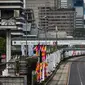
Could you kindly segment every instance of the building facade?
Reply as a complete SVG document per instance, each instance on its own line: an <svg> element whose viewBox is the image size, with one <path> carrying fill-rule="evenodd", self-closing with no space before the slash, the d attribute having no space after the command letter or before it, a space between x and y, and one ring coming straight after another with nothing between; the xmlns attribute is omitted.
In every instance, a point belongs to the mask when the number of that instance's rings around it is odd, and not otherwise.
<svg viewBox="0 0 85 85"><path fill-rule="evenodd" d="M58 8L68 8L68 4L67 1L69 0L58 0Z"/></svg>
<svg viewBox="0 0 85 85"><path fill-rule="evenodd" d="M65 9L61 8L63 9L56 9L55 11L54 7L46 7L48 8L44 7L39 7L39 21L40 19L39 23L39 27L43 29L46 29L46 31L50 31L51 29L51 31L54 30L55 32L55 28L57 25L58 31L63 31L67 33L67 35L72 35L73 33L74 26L75 22L74 23L75 19L75 9L74 8L72 9L67 9L69 8Z"/></svg>
<svg viewBox="0 0 85 85"><path fill-rule="evenodd" d="M57 0L58 5L57 3L58 6L56 7L61 8L72 8L73 6L72 0Z"/></svg>
<svg viewBox="0 0 85 85"><path fill-rule="evenodd" d="M75 19L75 28L84 28L84 0L58 0L58 4L59 2L58 7L59 8L75 8L76 13L75 14L76 18Z"/></svg>
<svg viewBox="0 0 85 85"><path fill-rule="evenodd" d="M75 27L76 28L84 28L84 1L82 0L73 0L73 7L75 8L76 12Z"/></svg>
<svg viewBox="0 0 85 85"><path fill-rule="evenodd" d="M84 29L85 27L85 0L84 1Z"/></svg>
<svg viewBox="0 0 85 85"><path fill-rule="evenodd" d="M16 30L16 35L22 35L23 26L24 20L22 16L21 17L23 6L23 0L0 0L0 29L3 30L10 29L14 32L12 32L13 35Z"/></svg>
<svg viewBox="0 0 85 85"><path fill-rule="evenodd" d="M24 36L26 33L27 30L27 34L30 35L30 34L33 35L33 33L36 34L35 29L36 26L34 22L34 13L33 9L26 9L25 6L26 5L25 0L0 0L0 22L1 20L0 25L0 29L2 30L7 29L11 29L11 33L13 37L18 36L16 37L20 36ZM25 14L26 11L27 14ZM30 19L27 19L28 18Z"/></svg>
<svg viewBox="0 0 85 85"><path fill-rule="evenodd" d="M48 6L53 7L55 3L54 2L58 3L57 2L57 0L27 0L25 1L26 5L25 3L25 8L29 9L27 8L33 9L34 13L34 16L37 24L37 26L39 22L38 11L38 7Z"/></svg>
<svg viewBox="0 0 85 85"><path fill-rule="evenodd" d="M35 29L36 27L36 25L34 21L35 21L34 18L34 11L31 9L25 9L25 0L0 0L0 33L4 34L7 40L8 38L10 39L8 40L7 41L7 46L9 43L10 47L6 47L6 48L10 48L9 51L10 49L10 53L9 53L11 57L11 49L13 53L14 47L11 47L11 34L13 39L15 36L15 40L16 38L20 39L18 38L22 38L26 39L26 37L28 38L32 37L30 38L34 37L33 38L37 37L37 30ZM19 48L21 48L21 46L18 46L15 50L15 51Z"/></svg>

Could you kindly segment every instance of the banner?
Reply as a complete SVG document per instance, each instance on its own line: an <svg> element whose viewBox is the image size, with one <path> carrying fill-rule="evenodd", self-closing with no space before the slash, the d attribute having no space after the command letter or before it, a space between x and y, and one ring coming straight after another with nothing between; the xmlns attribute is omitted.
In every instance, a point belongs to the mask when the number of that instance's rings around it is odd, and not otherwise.
<svg viewBox="0 0 85 85"><path fill-rule="evenodd" d="M28 56L33 56L34 55L33 50L34 45L28 45Z"/></svg>
<svg viewBox="0 0 85 85"><path fill-rule="evenodd" d="M21 48L22 56L25 56L25 46L23 45L21 45Z"/></svg>

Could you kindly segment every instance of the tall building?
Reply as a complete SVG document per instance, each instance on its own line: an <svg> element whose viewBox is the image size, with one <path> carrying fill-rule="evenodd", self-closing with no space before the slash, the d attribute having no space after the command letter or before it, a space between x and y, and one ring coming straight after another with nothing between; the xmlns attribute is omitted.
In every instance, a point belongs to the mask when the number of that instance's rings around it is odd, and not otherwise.
<svg viewBox="0 0 85 85"><path fill-rule="evenodd" d="M24 9L26 4L25 1L26 0L0 0L0 21L1 21L0 25L0 29L3 29L1 30L6 29L12 29L11 33L13 37L14 35L14 37L17 36L15 37L24 36L26 33L26 27L27 29L27 34L29 35L34 33L35 35L36 33L34 28L36 27L34 21L34 13L33 9ZM25 12L27 12L27 17L29 18L26 22L25 16L26 18Z"/></svg>
<svg viewBox="0 0 85 85"><path fill-rule="evenodd" d="M76 15L75 22L75 28L84 28L84 1L82 0L73 0L73 7L75 8L76 12L75 17Z"/></svg>
<svg viewBox="0 0 85 85"><path fill-rule="evenodd" d="M29 8L34 10L34 16L37 24L37 26L39 22L38 13L38 7L42 7L47 6L53 7L56 1L57 4L57 0L26 0L25 3L26 3L25 8Z"/></svg>
<svg viewBox="0 0 85 85"><path fill-rule="evenodd" d="M67 0L58 0L58 8L68 8L68 5Z"/></svg>
<svg viewBox="0 0 85 85"><path fill-rule="evenodd" d="M16 35L22 35L23 31L22 33L23 27L23 23L24 21L22 16L19 16L22 14L23 4L23 0L0 0L0 28L1 30L8 29L12 29L13 32L12 33L13 35L16 31ZM17 19L14 19L15 18Z"/></svg>
<svg viewBox="0 0 85 85"><path fill-rule="evenodd" d="M85 27L85 0L84 1L84 29Z"/></svg>
<svg viewBox="0 0 85 85"><path fill-rule="evenodd" d="M67 35L73 35L74 24L75 22L74 23L75 15L75 9L74 8L70 8L62 9L64 8L60 9L62 8L58 9L55 10L54 7L39 7L39 21L40 19L39 23L39 27L43 29L46 29L47 31L52 30L50 31L54 30L55 32L55 26L57 26L58 30L59 31L63 31L67 33Z"/></svg>
<svg viewBox="0 0 85 85"><path fill-rule="evenodd" d="M25 3L24 5L25 1L26 0L0 0L0 35L2 31L3 32L4 32L4 30L7 30L11 29L11 33L10 38L11 41L11 36L12 34L12 38L16 37L15 38L15 39L17 38L19 39L21 37L25 39L26 39L26 35L28 37L33 37L33 38L37 37L37 33L36 30L37 32L36 28L35 30L36 26L34 18L34 13L33 9L24 9L25 7ZM20 48L21 48L21 46L17 46ZM6 32L6 31L5 32L5 33L2 34L6 34ZM15 50L18 49L17 47ZM27 16L25 14L26 12ZM14 49L13 47L12 51Z"/></svg>
<svg viewBox="0 0 85 85"><path fill-rule="evenodd" d="M72 8L73 5L72 0L57 0L58 5L57 3L58 6L56 7L61 8Z"/></svg>

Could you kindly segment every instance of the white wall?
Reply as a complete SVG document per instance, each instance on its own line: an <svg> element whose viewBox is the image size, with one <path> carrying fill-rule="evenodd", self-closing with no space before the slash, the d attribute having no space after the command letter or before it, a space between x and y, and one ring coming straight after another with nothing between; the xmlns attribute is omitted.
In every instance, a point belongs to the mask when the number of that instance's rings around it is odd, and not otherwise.
<svg viewBox="0 0 85 85"><path fill-rule="evenodd" d="M80 17L84 16L83 15L83 7L77 7L75 8L76 10L77 15L76 13L76 15Z"/></svg>

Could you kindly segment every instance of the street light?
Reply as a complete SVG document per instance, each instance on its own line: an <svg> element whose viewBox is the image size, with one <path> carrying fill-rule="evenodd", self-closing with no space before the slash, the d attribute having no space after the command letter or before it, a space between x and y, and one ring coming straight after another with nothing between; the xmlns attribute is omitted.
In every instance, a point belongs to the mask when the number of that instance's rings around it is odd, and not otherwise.
<svg viewBox="0 0 85 85"><path fill-rule="evenodd" d="M26 58L27 56L28 50L27 46L28 48L27 43L27 22L28 16L26 8L24 11L25 15L24 18L25 18L26 30Z"/></svg>
<svg viewBox="0 0 85 85"><path fill-rule="evenodd" d="M55 27L56 33L56 41L57 39L57 34L58 30L57 26Z"/></svg>
<svg viewBox="0 0 85 85"><path fill-rule="evenodd" d="M55 27L56 33L56 51L57 49L57 34L58 30L57 26Z"/></svg>

